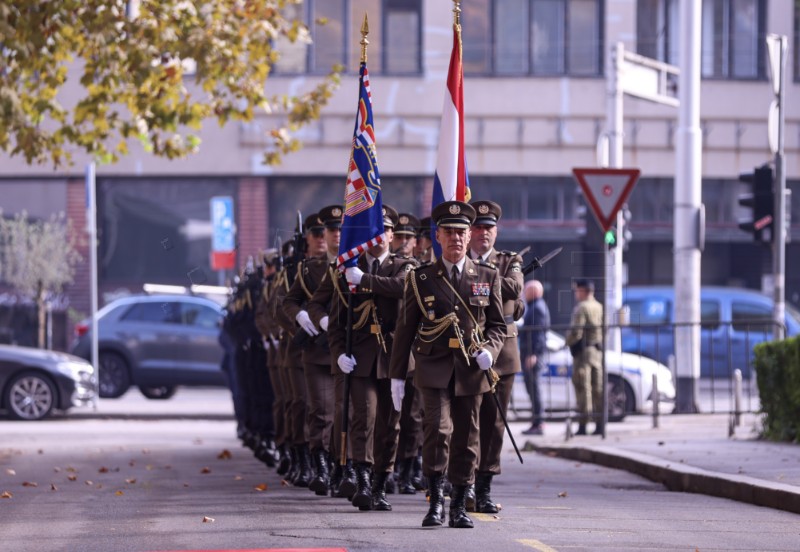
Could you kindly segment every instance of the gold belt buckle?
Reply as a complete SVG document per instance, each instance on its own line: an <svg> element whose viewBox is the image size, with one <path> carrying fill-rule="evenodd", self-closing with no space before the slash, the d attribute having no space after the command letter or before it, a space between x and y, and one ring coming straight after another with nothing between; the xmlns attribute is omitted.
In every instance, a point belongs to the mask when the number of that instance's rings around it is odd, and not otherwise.
<svg viewBox="0 0 800 552"><path fill-rule="evenodd" d="M448 344L449 348L454 349L458 349L460 348L460 344L458 339L456 338L450 338Z"/></svg>
<svg viewBox="0 0 800 552"><path fill-rule="evenodd" d="M373 334L379 334L381 333L381 329L379 325L374 324L370 326L370 333Z"/></svg>

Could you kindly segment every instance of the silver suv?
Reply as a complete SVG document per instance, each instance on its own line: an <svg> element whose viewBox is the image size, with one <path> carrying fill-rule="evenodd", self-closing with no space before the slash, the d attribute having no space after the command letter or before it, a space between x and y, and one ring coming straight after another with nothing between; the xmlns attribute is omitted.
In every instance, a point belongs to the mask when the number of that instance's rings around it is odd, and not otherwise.
<svg viewBox="0 0 800 552"><path fill-rule="evenodd" d="M220 304L201 297L164 294L126 297L113 301L98 311L99 345L99 395L105 398L117 398L124 394L133 384L149 399L166 399L172 397L178 385L227 386L227 378L221 367L223 351L218 342L219 326L223 313ZM75 355L86 359L90 358L90 320L86 319L76 326L76 339L71 352Z"/></svg>

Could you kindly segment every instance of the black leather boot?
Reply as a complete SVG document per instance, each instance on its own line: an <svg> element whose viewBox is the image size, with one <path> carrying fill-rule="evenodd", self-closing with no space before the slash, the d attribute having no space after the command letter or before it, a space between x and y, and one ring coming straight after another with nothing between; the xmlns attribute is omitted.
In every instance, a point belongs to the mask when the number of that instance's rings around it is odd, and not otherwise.
<svg viewBox="0 0 800 552"><path fill-rule="evenodd" d="M257 444L254 450L254 456L268 467L275 467L277 463L276 455L276 451L274 443L271 439L260 439Z"/></svg>
<svg viewBox="0 0 800 552"><path fill-rule="evenodd" d="M313 475L311 464L311 456L307 444L297 446L298 466L298 473L293 483L295 486L302 487L308 487Z"/></svg>
<svg viewBox="0 0 800 552"><path fill-rule="evenodd" d="M284 476L288 473L291 466L291 459L289 453L288 448L286 444L282 444L278 447L280 458L276 472L279 476Z"/></svg>
<svg viewBox="0 0 800 552"><path fill-rule="evenodd" d="M397 491L397 483L394 471L390 472L386 472L387 477L385 482L384 489L386 494L395 494Z"/></svg>
<svg viewBox="0 0 800 552"><path fill-rule="evenodd" d="M475 485L471 484L466 487L465 496L465 507L468 512L476 512L476 492Z"/></svg>
<svg viewBox="0 0 800 552"><path fill-rule="evenodd" d="M443 525L444 517L444 476L440 474L432 476L428 478L428 487L430 495L429 510L422 522L422 527L433 527Z"/></svg>
<svg viewBox="0 0 800 552"><path fill-rule="evenodd" d="M375 473L371 491L371 509L378 511L391 511L392 507L386 497L386 489L388 477L392 474L388 472Z"/></svg>
<svg viewBox="0 0 800 552"><path fill-rule="evenodd" d="M356 491L356 477L351 460L347 460L346 466L343 466L341 483L338 490L337 497L342 497L351 500Z"/></svg>
<svg viewBox="0 0 800 552"><path fill-rule="evenodd" d="M476 497L476 507L475 511L481 513L498 513L499 509L496 504L492 501L490 494L491 490L491 482L494 475L488 472L478 472L476 475L475 489Z"/></svg>
<svg viewBox="0 0 800 552"><path fill-rule="evenodd" d="M323 448L316 448L313 452L313 458L316 474L309 484L309 489L315 492L316 495L321 496L326 496L328 492L329 478L329 471L327 453Z"/></svg>
<svg viewBox="0 0 800 552"><path fill-rule="evenodd" d="M575 435L587 435L586 427L586 423L579 423L578 429Z"/></svg>
<svg viewBox="0 0 800 552"><path fill-rule="evenodd" d="M604 426L602 422L598 422L600 423L595 424L595 428L592 434L593 435L603 435Z"/></svg>
<svg viewBox="0 0 800 552"><path fill-rule="evenodd" d="M356 483L357 487L352 499L352 504L363 511L370 510L372 503L372 496L370 480L370 464L360 462L355 465L356 479Z"/></svg>
<svg viewBox="0 0 800 552"><path fill-rule="evenodd" d="M422 473L422 456L418 455L412 459L411 476L411 482L415 489L419 491L426 489L426 482L424 477Z"/></svg>
<svg viewBox="0 0 800 552"><path fill-rule="evenodd" d="M293 483L297 477L299 472L299 459L297 449L299 448L296 446L292 446L289 448L289 452L290 462L289 469L285 478L286 481Z"/></svg>
<svg viewBox="0 0 800 552"><path fill-rule="evenodd" d="M473 522L466 513L465 502L465 494L467 489L467 485L453 485L449 513L449 526L456 528L474 528Z"/></svg>
<svg viewBox="0 0 800 552"><path fill-rule="evenodd" d="M414 458L405 458L400 463L400 469L398 475L398 494L414 494L418 491L411 482Z"/></svg>
<svg viewBox="0 0 800 552"><path fill-rule="evenodd" d="M343 471L342 467L339 463L335 463L331 472L329 480L329 491L331 497L336 497L339 491L339 487L342 480Z"/></svg>

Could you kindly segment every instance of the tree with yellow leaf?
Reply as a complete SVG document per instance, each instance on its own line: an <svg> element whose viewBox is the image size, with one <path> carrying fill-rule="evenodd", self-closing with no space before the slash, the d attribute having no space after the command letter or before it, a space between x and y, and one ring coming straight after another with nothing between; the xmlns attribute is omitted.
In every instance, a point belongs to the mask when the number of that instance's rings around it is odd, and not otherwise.
<svg viewBox="0 0 800 552"><path fill-rule="evenodd" d="M338 68L306 94L295 96L269 96L265 86L272 66L280 56L278 44L310 40L305 24L282 16L284 8L301 0L58 0L10 0L0 4L0 151L23 156L28 163L70 164L75 151L84 151L103 163L112 163L127 153L129 139L140 140L153 155L176 159L197 151L200 143L196 133L204 121L211 119L222 125L232 120L251 121L258 110L285 113L284 124L269 131L275 147L265 154L265 163L279 163L282 155L299 147L290 131L316 118L338 84ZM79 100L72 106L58 102L65 87L80 87Z"/></svg>

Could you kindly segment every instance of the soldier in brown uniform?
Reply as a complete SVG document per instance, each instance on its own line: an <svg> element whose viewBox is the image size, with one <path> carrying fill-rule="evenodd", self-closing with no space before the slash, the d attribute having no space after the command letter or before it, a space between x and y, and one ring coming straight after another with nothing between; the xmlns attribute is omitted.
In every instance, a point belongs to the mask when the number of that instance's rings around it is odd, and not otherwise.
<svg viewBox="0 0 800 552"><path fill-rule="evenodd" d="M352 415L349 434L357 480L357 489L352 500L359 509L388 511L392 508L385 495L385 483L394 466L399 432L399 413L393 409L388 371L393 335L403 291L405 275L416 264L413 259L390 254L389 248L398 216L394 209L384 204L383 209L385 236L384 242L370 248L359 257L357 265L346 270L347 283L358 286L352 297L355 318L351 328L352 356L346 356L345 345L347 326L347 296L339 285L334 296L330 311L330 341L332 354L342 372L350 375ZM374 482L370 482L370 469L374 472Z"/></svg>
<svg viewBox="0 0 800 552"><path fill-rule="evenodd" d="M456 200L440 203L433 211L432 217L437 223L436 239L442 246L442 258L412 271L407 279L402 311L398 321L390 370L394 406L400 410L404 392L409 350L413 351L415 362L415 383L422 393L424 415L423 468L429 480L430 508L422 523L423 527L442 525L444 502L443 489L445 471L453 486L450 505L450 527L471 528L474 524L465 511L465 491L473 481L480 451L478 420L481 400L490 387L487 374L505 342L505 333L499 275L495 268L475 263L466 256L470 237L470 227L475 218L475 209L468 204Z"/></svg>
<svg viewBox="0 0 800 552"><path fill-rule="evenodd" d="M500 277L504 319L506 327L505 342L494 364L494 369L499 377L494 390L497 400L488 393L482 400L480 414L480 433L481 455L475 482L475 504L467 504L468 508L483 513L496 513L500 511L490 497L492 477L501 473L500 459L505 431L503 419L506 414L516 373L520 372L521 368L517 337L518 333L515 320L522 316L524 306L520 297L524 282L522 271L522 258L515 253L505 251L499 252L494 249L497 233L497 223L502 215L502 209L497 203L490 201L475 201L471 203L478 213L473 224L469 255L474 261L496 267ZM498 411L497 402L502 410L502 418Z"/></svg>
<svg viewBox="0 0 800 552"><path fill-rule="evenodd" d="M338 254L343 209L340 205L331 205L320 210L318 216L324 226L324 237L327 253L304 260L296 278L283 303L283 309L288 318L295 319L300 327L297 331L307 333L302 357L308 400L306 412L306 425L308 432L308 440L316 473L314 478L309 484L309 488L321 497L327 495L329 482L329 454L333 427L334 405L334 382L331 372L331 353L326 338L316 339L321 333L327 330L328 321L323 317L318 326L310 319L306 306L327 273L329 265L335 261Z"/></svg>
<svg viewBox="0 0 800 552"><path fill-rule="evenodd" d="M294 280L287 270L275 292L276 319L284 331L286 346L284 362L287 385L292 395L288 415L291 419L289 425L291 430L290 441L298 470L289 479L297 486L307 488L313 477L306 424L307 391L302 360L302 348L293 340L298 328L294 319L287 316L283 308L283 303L295 279L301 277L302 271L302 260L295 268ZM307 258L326 254L327 247L324 235L324 227L316 213L304 220L305 236L307 247Z"/></svg>
<svg viewBox="0 0 800 552"><path fill-rule="evenodd" d="M566 338L566 345L570 348L573 358L573 369L572 380L575 388L577 405L579 416L579 426L576 435L587 435L586 427L592 412L596 423L594 433L599 436L603 434L602 408L603 404L602 391L603 380L602 373L602 341L603 307L594 297L594 285L591 280L579 279L574 284L574 296L577 303L572 312L570 328Z"/></svg>

